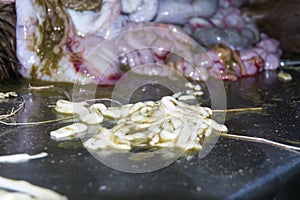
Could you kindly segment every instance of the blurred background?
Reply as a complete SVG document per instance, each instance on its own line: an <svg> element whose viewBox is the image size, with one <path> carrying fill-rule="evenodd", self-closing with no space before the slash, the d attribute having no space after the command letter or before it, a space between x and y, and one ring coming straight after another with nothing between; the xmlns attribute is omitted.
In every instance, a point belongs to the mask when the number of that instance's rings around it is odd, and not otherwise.
<svg viewBox="0 0 300 200"><path fill-rule="evenodd" d="M276 1L268 0L252 0L248 1L244 0L234 0L234 3L241 6L241 8L245 15L256 19L257 24L261 32L265 32L270 36L275 38L279 40L283 51L283 58L290 59L300 59L300 5L298 0L280 0Z"/></svg>

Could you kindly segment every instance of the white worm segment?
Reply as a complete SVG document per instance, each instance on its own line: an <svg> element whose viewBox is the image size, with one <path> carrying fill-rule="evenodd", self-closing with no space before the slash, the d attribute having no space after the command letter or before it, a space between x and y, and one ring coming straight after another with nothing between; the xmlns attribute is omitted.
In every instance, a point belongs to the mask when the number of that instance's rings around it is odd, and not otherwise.
<svg viewBox="0 0 300 200"><path fill-rule="evenodd" d="M201 91L201 86L198 84L194 86L194 90L199 91Z"/></svg>
<svg viewBox="0 0 300 200"><path fill-rule="evenodd" d="M183 125L183 127L181 129L180 134L176 142L176 146L181 147L184 149L186 149L187 144L192 132L191 128L187 125Z"/></svg>
<svg viewBox="0 0 300 200"><path fill-rule="evenodd" d="M146 106L148 106L152 107L156 105L157 104L153 101L146 101L148 102L144 102Z"/></svg>
<svg viewBox="0 0 300 200"><path fill-rule="evenodd" d="M181 120L176 118L172 118L171 121L172 124L174 128L175 129L179 128L182 124L182 121Z"/></svg>
<svg viewBox="0 0 300 200"><path fill-rule="evenodd" d="M187 90L185 91L186 95L193 95L194 94L194 90Z"/></svg>
<svg viewBox="0 0 300 200"><path fill-rule="evenodd" d="M150 145L155 146L156 146L156 145L159 141L159 136L157 135L155 135L150 142Z"/></svg>
<svg viewBox="0 0 300 200"><path fill-rule="evenodd" d="M16 92L5 92L7 93L0 92L0 99L3 99L11 97L17 97L18 96Z"/></svg>
<svg viewBox="0 0 300 200"><path fill-rule="evenodd" d="M118 149L129 150L131 149L130 142L125 139L117 137L116 137L113 135L111 130L105 128L101 128L100 127L99 132L101 134L97 135L97 138L92 138L88 140L84 144L85 147L91 149L98 149L110 147Z"/></svg>
<svg viewBox="0 0 300 200"><path fill-rule="evenodd" d="M185 87L189 88L190 89L194 89L194 85L190 82L186 82L188 83L185 83Z"/></svg>
<svg viewBox="0 0 300 200"><path fill-rule="evenodd" d="M202 121L213 128L214 129L221 132L228 132L228 130L226 126L221 124L219 124L215 121L211 119L207 118L205 119L202 120Z"/></svg>
<svg viewBox="0 0 300 200"><path fill-rule="evenodd" d="M166 130L162 130L160 134L161 139L165 141L172 140L176 139L177 135L173 134L170 132Z"/></svg>
<svg viewBox="0 0 300 200"><path fill-rule="evenodd" d="M20 180L15 180L2 177L0 177L0 188L4 188L5 189L19 192L30 195L30 196L35 197L32 199L47 200L66 200L69 199L65 196L63 196L51 190L34 185L26 181Z"/></svg>
<svg viewBox="0 0 300 200"><path fill-rule="evenodd" d="M152 109L151 107L145 106L147 107L142 107L140 110L140 114L145 114L149 113Z"/></svg>
<svg viewBox="0 0 300 200"><path fill-rule="evenodd" d="M149 123L140 123L142 124L138 124L135 126L139 129L145 129L150 127L152 125Z"/></svg>
<svg viewBox="0 0 300 200"><path fill-rule="evenodd" d="M164 111L171 115L176 113L180 113L182 111L175 105L177 104L177 100L175 98L171 97L163 97L161 101L161 105L165 108Z"/></svg>
<svg viewBox="0 0 300 200"><path fill-rule="evenodd" d="M56 103L55 110L60 113L69 114L78 114L80 115L88 113L88 109L84 107L86 103L84 102L72 102L65 100L58 100Z"/></svg>
<svg viewBox="0 0 300 200"><path fill-rule="evenodd" d="M193 95L196 96L202 96L204 93L201 91L196 91L198 92L194 92Z"/></svg>
<svg viewBox="0 0 300 200"><path fill-rule="evenodd" d="M4 190L0 190L0 199L3 200L35 200L37 199L27 194L15 192L9 192Z"/></svg>
<svg viewBox="0 0 300 200"><path fill-rule="evenodd" d="M53 139L57 139L72 138L80 134L87 132L88 128L85 124L81 123L76 123L69 125L58 129L54 131L51 131L50 134Z"/></svg>
<svg viewBox="0 0 300 200"><path fill-rule="evenodd" d="M187 82L185 85L186 88L189 88L183 92L177 92L171 96L181 101L195 100L198 96L202 96L204 94L200 85L198 84L195 85L190 82Z"/></svg>
<svg viewBox="0 0 300 200"><path fill-rule="evenodd" d="M178 96L178 100L183 101L191 100L195 100L197 98L193 95L183 95L179 97Z"/></svg>
<svg viewBox="0 0 300 200"><path fill-rule="evenodd" d="M141 102L139 102L135 104L129 109L129 113L130 115L134 113L144 107L145 107L145 104Z"/></svg>
<svg viewBox="0 0 300 200"><path fill-rule="evenodd" d="M107 108L104 104L100 103L96 103L98 104L94 104L89 107L89 110L92 112L98 112L102 113L106 111L104 110L107 110Z"/></svg>
<svg viewBox="0 0 300 200"><path fill-rule="evenodd" d="M149 130L154 134L156 134L160 132L162 130L157 126L153 126L149 127ZM151 135L150 137L152 138Z"/></svg>
<svg viewBox="0 0 300 200"><path fill-rule="evenodd" d="M176 92L178 93L174 93L172 96L172 97L177 99L179 97L184 93L181 92Z"/></svg>
<svg viewBox="0 0 300 200"><path fill-rule="evenodd" d="M206 129L205 132L205 136L208 137L212 134L212 127L210 127Z"/></svg>
<svg viewBox="0 0 300 200"><path fill-rule="evenodd" d="M83 123L90 125L94 125L99 124L103 122L104 118L102 114L96 113L95 112L93 113L86 114L81 116L80 119Z"/></svg>
<svg viewBox="0 0 300 200"><path fill-rule="evenodd" d="M26 162L30 160L46 157L48 154L45 152L40 153L35 155L24 154L26 153L20 154L16 154L10 155L0 156L0 163L17 163Z"/></svg>
<svg viewBox="0 0 300 200"><path fill-rule="evenodd" d="M155 144L155 146L161 147L165 147L166 149L166 147L170 148L174 147L174 142L170 141L172 142L163 142Z"/></svg>
<svg viewBox="0 0 300 200"><path fill-rule="evenodd" d="M122 113L120 109L112 107L110 107L108 108L102 112L103 116L107 117L108 118L115 119L119 119L121 117Z"/></svg>

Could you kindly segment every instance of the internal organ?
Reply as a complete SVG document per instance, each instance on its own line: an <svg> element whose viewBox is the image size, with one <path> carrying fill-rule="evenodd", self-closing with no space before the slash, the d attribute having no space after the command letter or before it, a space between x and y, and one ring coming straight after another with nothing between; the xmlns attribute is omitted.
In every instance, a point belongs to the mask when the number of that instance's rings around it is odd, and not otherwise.
<svg viewBox="0 0 300 200"><path fill-rule="evenodd" d="M101 84L114 84L124 72L119 66L125 66L134 70L139 73L156 74L162 74L154 71L160 69L152 68L147 72L142 72L135 68L139 65L153 63L166 64L174 68L190 78L197 80L206 80L209 74L217 77L216 68L221 72L221 78L228 80L235 80L239 77L252 75L265 69L275 69L279 66L280 49L277 41L259 33L255 25L251 22L244 19L238 9L234 7L227 0L198 0L194 1L148 0L103 0L99 10L78 11L66 7L58 0L39 1L35 0L16 0L17 18L17 55L24 67L21 71L22 75L28 78L34 78L51 81L74 82L78 76L87 76ZM181 33L187 33L207 48L207 56L198 55L190 50L184 53L184 57L189 58L193 63L178 59L174 60L172 54L167 51L175 43L174 51L183 52L186 48L180 38L152 33L162 42L157 48L132 49L127 47L134 46L129 42L120 40L114 44L113 53L107 51L106 54L113 54L119 58L111 63L106 63L102 56L92 56L90 63L85 60L96 46L106 40L115 36L121 32L138 28L142 33L144 27L158 27ZM140 41L146 46L150 44L146 37Z"/></svg>
<svg viewBox="0 0 300 200"><path fill-rule="evenodd" d="M190 33L193 37L203 45L208 46L222 43L234 49L242 49L250 47L256 43L257 43L260 38L259 32L255 24L250 21L248 21L242 17L241 13L238 8L233 7L229 5L223 5L221 4L219 8L213 16L209 18L196 17L189 19L187 24L185 27Z"/></svg>
<svg viewBox="0 0 300 200"><path fill-rule="evenodd" d="M212 60L212 63L209 63L209 65L215 65L219 71L223 80L229 80L234 81L241 77L254 75L264 70L275 70L279 65L279 58L282 52L279 48L279 42L266 36L262 34L261 37L262 39L254 46L250 48L239 50L234 50L223 44L218 44L208 50L208 54Z"/></svg>

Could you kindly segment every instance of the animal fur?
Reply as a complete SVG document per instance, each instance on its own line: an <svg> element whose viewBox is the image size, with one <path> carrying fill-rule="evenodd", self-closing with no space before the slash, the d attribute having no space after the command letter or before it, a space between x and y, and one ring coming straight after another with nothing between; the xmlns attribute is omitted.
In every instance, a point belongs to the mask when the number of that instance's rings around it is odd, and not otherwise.
<svg viewBox="0 0 300 200"><path fill-rule="evenodd" d="M18 71L20 67L20 63L18 61L16 54L16 20L15 3L6 3L0 2L0 81L11 79L16 79L20 77Z"/></svg>

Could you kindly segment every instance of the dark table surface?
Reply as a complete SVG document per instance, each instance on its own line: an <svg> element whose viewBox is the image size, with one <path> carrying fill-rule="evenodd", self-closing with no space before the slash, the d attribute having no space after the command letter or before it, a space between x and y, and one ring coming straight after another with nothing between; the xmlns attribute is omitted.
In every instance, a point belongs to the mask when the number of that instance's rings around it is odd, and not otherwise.
<svg viewBox="0 0 300 200"><path fill-rule="evenodd" d="M80 141L66 142L59 142L50 139L49 133L67 122L56 122L54 123L26 126L14 126L0 125L0 155L20 153L27 153L32 154L46 151L50 155L42 159L33 160L25 163L5 164L0 164L0 176L15 179L23 179L37 185L52 189L67 196L72 200L93 199L300 199L300 154L295 152L265 144L226 138L220 138L214 148L206 157L199 159L196 153L192 158L187 159L183 157L167 167L150 173L134 174L116 171L102 164L83 148ZM243 78L236 82L225 83L229 108L263 107L263 112L244 112L232 114L227 114L225 123L232 134L262 137L275 141L300 147L300 72L296 70L290 70L294 80L285 83L278 81L277 72L266 72L254 77ZM57 99L66 98L72 93L72 85L56 85L54 89L43 91L28 91L28 81L24 80L20 82L0 84L0 91L17 91L20 96L16 99L4 100L0 102L1 114L6 114L12 106L17 106L23 96L26 102L25 108L8 121L27 122L33 122L58 118L63 116L56 113L50 105L54 105ZM111 88L107 87L102 90L103 97L110 92Z"/></svg>

